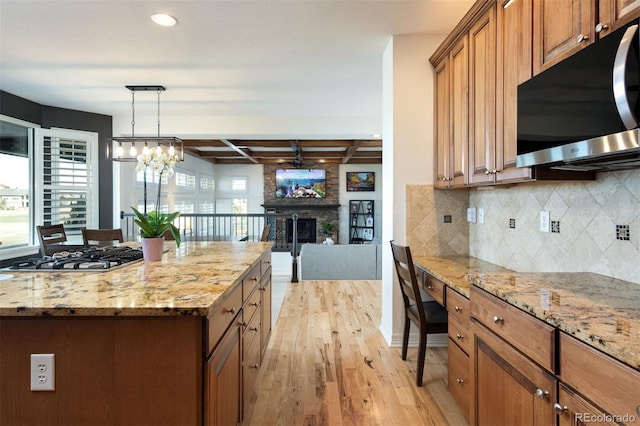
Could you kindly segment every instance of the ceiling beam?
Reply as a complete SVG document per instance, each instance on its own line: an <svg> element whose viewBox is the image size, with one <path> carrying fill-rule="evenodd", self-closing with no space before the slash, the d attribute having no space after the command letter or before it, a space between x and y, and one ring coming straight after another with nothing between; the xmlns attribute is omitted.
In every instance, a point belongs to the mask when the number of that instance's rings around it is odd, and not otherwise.
<svg viewBox="0 0 640 426"><path fill-rule="evenodd" d="M343 158L342 159L342 163L344 164L348 163L351 158L356 152L360 146L362 142L360 141L353 141L351 146L347 149L345 154Z"/></svg>
<svg viewBox="0 0 640 426"><path fill-rule="evenodd" d="M240 148L235 145L231 142L225 139L221 139L222 142L235 151L243 157L256 164L259 164L259 161L255 159L250 155L245 152Z"/></svg>

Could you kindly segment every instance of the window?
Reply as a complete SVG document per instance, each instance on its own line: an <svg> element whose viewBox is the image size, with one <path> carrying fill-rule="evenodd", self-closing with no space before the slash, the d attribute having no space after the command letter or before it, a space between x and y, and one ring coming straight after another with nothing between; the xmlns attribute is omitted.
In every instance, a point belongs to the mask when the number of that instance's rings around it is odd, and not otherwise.
<svg viewBox="0 0 640 426"><path fill-rule="evenodd" d="M200 189L203 190L211 190L211 191L215 190L215 182L213 177L201 175L200 180Z"/></svg>
<svg viewBox="0 0 640 426"><path fill-rule="evenodd" d="M247 178L245 177L232 177L231 185L231 189L232 191L241 192L246 192L247 190Z"/></svg>
<svg viewBox="0 0 640 426"><path fill-rule="evenodd" d="M181 172L175 172L175 178L176 186L179 187L189 189L195 189L195 176L193 175Z"/></svg>
<svg viewBox="0 0 640 426"><path fill-rule="evenodd" d="M70 240L80 240L80 228L98 226L98 192L91 188L97 188L97 134L88 132L41 129L34 124L0 115L0 243L0 258L8 258L31 254L37 251L35 225L63 223Z"/></svg>

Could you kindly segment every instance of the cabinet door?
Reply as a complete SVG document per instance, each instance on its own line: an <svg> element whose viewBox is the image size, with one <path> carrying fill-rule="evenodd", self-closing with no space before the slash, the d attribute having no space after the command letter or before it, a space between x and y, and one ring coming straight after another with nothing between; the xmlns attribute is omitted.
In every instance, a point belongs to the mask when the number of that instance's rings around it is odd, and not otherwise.
<svg viewBox="0 0 640 426"><path fill-rule="evenodd" d="M241 327L237 325L232 325L218 345L206 363L205 402L205 425L238 425L241 421L242 374L241 345Z"/></svg>
<svg viewBox="0 0 640 426"><path fill-rule="evenodd" d="M569 388L561 383L559 393L559 402L556 406L556 411L559 415L559 426L581 426L585 425L596 426L615 425L615 423L605 421L604 413L582 398L580 394L574 392Z"/></svg>
<svg viewBox="0 0 640 426"><path fill-rule="evenodd" d="M521 180L532 179L532 168L516 168L517 146L517 86L531 78L532 74L532 60L531 56L532 46L532 0L499 0L497 7L497 56L496 89L497 93L496 116L496 167L497 171L496 180L501 181Z"/></svg>
<svg viewBox="0 0 640 426"><path fill-rule="evenodd" d="M471 320L474 337L474 343L471 357L472 361L474 382L472 399L473 403L471 424L488 425L526 424L543 426L556 424L556 416L553 405L557 396L557 381L553 376L531 361L525 356L472 318Z"/></svg>
<svg viewBox="0 0 640 426"><path fill-rule="evenodd" d="M436 161L434 186L438 188L447 188L450 168L449 146L450 144L450 108L449 104L450 84L449 76L448 59L444 58L435 68L435 135L435 156Z"/></svg>
<svg viewBox="0 0 640 426"><path fill-rule="evenodd" d="M534 74L537 74L585 47L594 39L595 33L594 24L596 20L595 12L595 2L590 0L534 0L533 5L534 14L533 49L533 59Z"/></svg>
<svg viewBox="0 0 640 426"><path fill-rule="evenodd" d="M634 0L599 0L598 7L598 12L599 18L595 27L598 38L602 38L631 20L640 16L640 1Z"/></svg>
<svg viewBox="0 0 640 426"><path fill-rule="evenodd" d="M491 7L476 23L469 32L469 184L476 184L494 181L496 168L495 163L495 105L496 66L495 57L496 52L495 25L495 7Z"/></svg>
<svg viewBox="0 0 640 426"><path fill-rule="evenodd" d="M265 351L271 334L272 326L272 322L271 318L272 314L272 286L271 267L269 267L268 272L263 275L260 288L261 294L261 336L260 340L261 354L261 361Z"/></svg>
<svg viewBox="0 0 640 426"><path fill-rule="evenodd" d="M451 122L450 153L450 167L449 186L461 187L467 183L466 174L468 150L468 49L468 39L466 35L455 45L450 54L449 60L451 84L450 97L450 118Z"/></svg>

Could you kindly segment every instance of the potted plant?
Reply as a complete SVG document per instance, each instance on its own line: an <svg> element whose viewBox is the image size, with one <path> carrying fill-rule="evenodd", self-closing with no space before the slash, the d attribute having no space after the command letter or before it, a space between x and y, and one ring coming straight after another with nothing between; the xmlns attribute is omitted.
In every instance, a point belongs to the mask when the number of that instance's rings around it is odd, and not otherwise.
<svg viewBox="0 0 640 426"><path fill-rule="evenodd" d="M327 237L324 242L323 244L332 245L334 244L333 237L332 239L334 226L332 223L328 222L322 222L321 225L322 229L324 233Z"/></svg>
<svg viewBox="0 0 640 426"><path fill-rule="evenodd" d="M165 171L170 178L173 175L175 164L178 161L176 156L158 146L150 149L145 149L142 154L138 156L137 172L144 172L144 214L132 207L136 217L133 221L139 226L142 239L142 247L145 260L156 261L161 259L164 245L164 236L167 231L170 232L178 247L180 246L180 234L178 228L172 223L180 214L180 212L166 213L160 211L160 207L162 176ZM157 197L155 203L155 210L147 212L147 168L159 173Z"/></svg>

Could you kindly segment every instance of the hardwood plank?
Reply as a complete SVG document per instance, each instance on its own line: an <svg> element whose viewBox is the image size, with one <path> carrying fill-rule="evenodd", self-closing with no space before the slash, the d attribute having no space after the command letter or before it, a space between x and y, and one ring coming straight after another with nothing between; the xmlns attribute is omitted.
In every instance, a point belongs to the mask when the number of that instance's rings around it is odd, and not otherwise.
<svg viewBox="0 0 640 426"><path fill-rule="evenodd" d="M381 281L303 281L292 283L284 299L257 381L257 400L252 416L244 422L248 425L460 425L468 424L447 389L447 348L428 348L423 387L415 387L417 348L409 348L407 360L402 362L399 348L390 348L379 332Z"/></svg>

